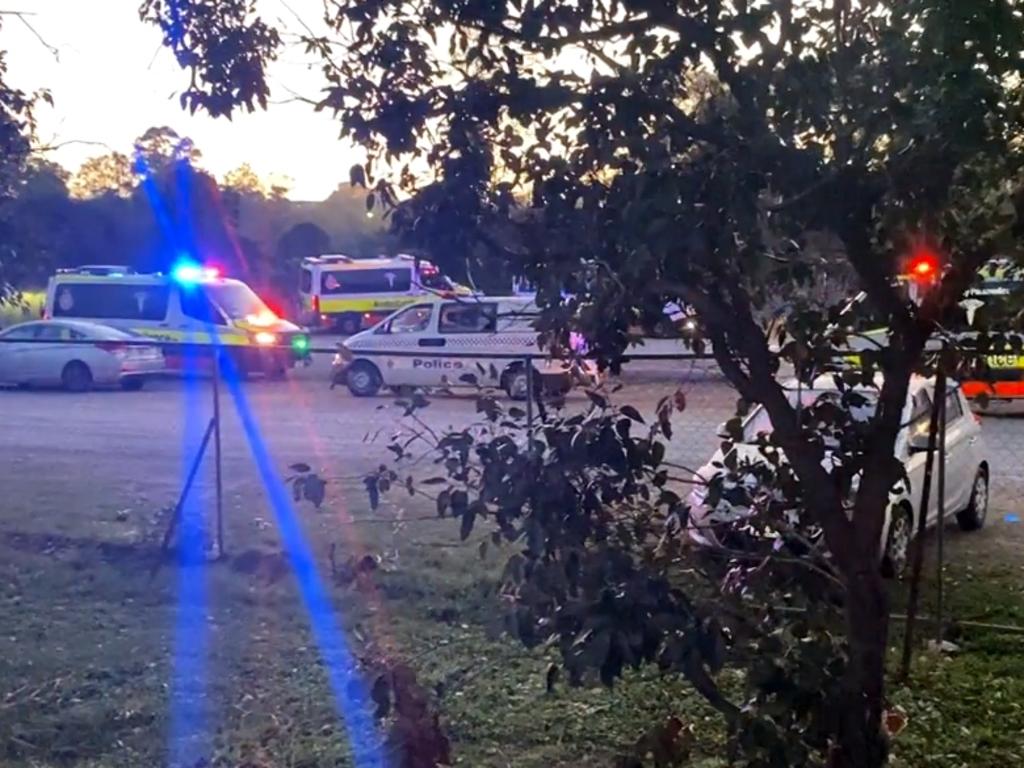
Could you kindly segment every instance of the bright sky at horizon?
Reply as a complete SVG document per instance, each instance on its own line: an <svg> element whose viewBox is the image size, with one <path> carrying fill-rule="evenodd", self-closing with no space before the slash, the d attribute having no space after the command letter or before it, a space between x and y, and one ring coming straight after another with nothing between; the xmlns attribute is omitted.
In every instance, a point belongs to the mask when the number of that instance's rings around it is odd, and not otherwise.
<svg viewBox="0 0 1024 768"><path fill-rule="evenodd" d="M85 159L114 150L130 153L134 139L151 126L168 126L193 140L203 155L203 166L218 177L247 161L262 178L286 177L291 180L290 198L302 200L321 200L348 178L348 169L361 158L358 150L338 138L339 127L329 114L315 113L308 103L288 101L295 94L315 99L322 84L319 68L308 66L311 60L298 45L285 45L270 72L272 102L266 112L239 113L230 121L201 114L191 115L180 107L178 96L187 83L187 74L178 68L171 51L162 46L159 29L138 19L139 0L0 0L0 10L28 12L27 20L47 44L57 49L59 59L16 17L5 15L0 33L0 50L6 50L10 84L25 90L50 89L55 107L39 106L39 142L44 145L65 144L47 155L73 172ZM320 0L257 0L262 16L295 35L303 29L290 8L314 29L319 25L323 6Z"/></svg>

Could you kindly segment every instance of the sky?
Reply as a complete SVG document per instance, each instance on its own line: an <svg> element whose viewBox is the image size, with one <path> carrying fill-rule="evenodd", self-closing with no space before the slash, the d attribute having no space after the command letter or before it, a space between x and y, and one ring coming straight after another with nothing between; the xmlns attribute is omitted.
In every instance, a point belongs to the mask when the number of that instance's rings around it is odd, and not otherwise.
<svg viewBox="0 0 1024 768"><path fill-rule="evenodd" d="M203 155L202 166L218 176L246 162L263 178L284 176L290 178L292 199L317 201L329 195L362 155L339 137L339 125L326 113L314 113L310 104L288 100L295 94L316 99L322 84L319 70L293 39L303 29L295 15L317 30L322 14L322 0L257 0L262 17L292 34L270 71L271 103L265 112L239 113L230 120L182 111L177 97L187 84L187 74L178 68L171 51L162 46L160 30L138 20L139 0L0 0L0 11L27 11L26 18L42 40L15 17L6 16L0 34L0 49L6 50L10 84L27 91L48 87L54 99L54 107L40 106L38 136L40 145L64 144L46 155L72 171L88 158L114 150L130 153L134 140L150 126L167 126L192 139Z"/></svg>

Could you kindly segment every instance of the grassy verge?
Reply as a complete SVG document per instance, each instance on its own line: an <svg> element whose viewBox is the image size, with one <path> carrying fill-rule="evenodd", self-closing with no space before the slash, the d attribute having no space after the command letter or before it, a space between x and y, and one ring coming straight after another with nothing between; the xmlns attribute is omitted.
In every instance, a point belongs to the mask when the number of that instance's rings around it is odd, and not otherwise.
<svg viewBox="0 0 1024 768"><path fill-rule="evenodd" d="M1012 765L1024 765L1024 636L997 629L956 625L956 620L1024 627L1024 570L1020 565L992 562L979 566L957 566L946 571L947 615L955 619L947 632L960 650L946 655L922 650L916 657L909 685L891 690L892 701L908 713L907 729L895 739L893 765L944 768L1001 768ZM934 583L928 582L923 605L925 613L933 613ZM922 625L917 634L931 638L934 629Z"/></svg>
<svg viewBox="0 0 1024 768"><path fill-rule="evenodd" d="M210 595L202 630L206 640L205 692L191 704L203 714L214 765L303 768L350 765L347 740L297 586L280 555L280 542L259 494L247 495L229 520L230 561L202 567L166 567L151 581L148 571L165 518L129 498L90 498L80 486L55 481L31 498L8 494L0 522L0 764L7 766L122 766L130 768L165 764L171 718L169 685L173 677L179 588L203 579ZM371 585L328 587L353 652L407 660L436 698L458 764L475 768L601 766L654 723L676 715L694 729L696 765L714 765L724 736L720 720L689 687L649 670L630 675L616 689L546 689L545 675L550 659L543 650L531 653L494 633L496 556L481 561L474 545L453 545L457 535L450 522L350 526L338 505L318 512L303 506L299 521L329 582L328 550L333 542L340 556L383 555ZM910 722L895 744L894 766L982 767L1024 764L1024 647L1020 639L997 632L964 629L957 639L963 650L954 656L919 655L910 688L892 690L893 703L905 708ZM951 614L994 622L1024 623L1020 568L994 564L989 569L950 573ZM391 517L401 511L388 502L377 514ZM361 509L362 493L350 491L351 508Z"/></svg>

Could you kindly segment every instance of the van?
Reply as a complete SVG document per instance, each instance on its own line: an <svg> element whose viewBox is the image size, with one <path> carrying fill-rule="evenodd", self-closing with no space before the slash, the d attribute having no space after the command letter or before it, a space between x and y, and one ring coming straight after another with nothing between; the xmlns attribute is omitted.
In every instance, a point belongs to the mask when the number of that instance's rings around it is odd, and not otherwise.
<svg viewBox="0 0 1024 768"><path fill-rule="evenodd" d="M357 334L341 343L334 364L334 382L345 382L355 396L373 396L382 388L484 386L501 388L513 399L524 400L529 391L525 358L532 357L536 380L547 390L565 391L575 383L594 384L598 379L597 367L590 361L567 361L543 356L535 326L541 312L531 297L428 297L398 311L371 329Z"/></svg>
<svg viewBox="0 0 1024 768"><path fill-rule="evenodd" d="M181 264L170 274L138 273L127 267L101 265L59 270L48 282L43 313L44 318L89 320L165 342L219 343L227 347L241 374L257 372L279 375L299 361L308 358L309 340L307 334L297 326L276 316L252 289L242 281L221 277L215 269ZM180 365L181 359L172 343L164 347L169 366Z"/></svg>
<svg viewBox="0 0 1024 768"><path fill-rule="evenodd" d="M349 336L378 322L395 310L411 303L424 296L439 293L471 294L470 290L452 282L431 262L404 255L363 259L358 259L343 255L324 255L302 259L299 292L302 320L307 326L331 328Z"/></svg>

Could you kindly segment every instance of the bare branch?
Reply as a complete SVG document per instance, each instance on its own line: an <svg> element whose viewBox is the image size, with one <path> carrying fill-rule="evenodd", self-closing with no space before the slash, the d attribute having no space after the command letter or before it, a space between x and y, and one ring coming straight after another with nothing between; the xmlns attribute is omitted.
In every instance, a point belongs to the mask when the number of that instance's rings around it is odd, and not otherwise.
<svg viewBox="0 0 1024 768"><path fill-rule="evenodd" d="M25 26L41 45L46 48L56 61L60 61L59 49L47 42L44 38L32 24L27 17L38 15L33 12L22 11L0 10L0 16L12 16L16 18Z"/></svg>

